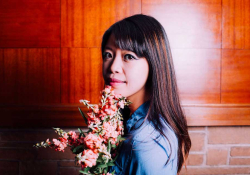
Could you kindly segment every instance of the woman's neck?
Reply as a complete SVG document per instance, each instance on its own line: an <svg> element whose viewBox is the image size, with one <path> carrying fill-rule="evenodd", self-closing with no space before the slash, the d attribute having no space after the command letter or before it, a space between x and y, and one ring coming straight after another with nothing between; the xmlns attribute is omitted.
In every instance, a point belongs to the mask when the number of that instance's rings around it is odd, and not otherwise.
<svg viewBox="0 0 250 175"><path fill-rule="evenodd" d="M149 100L149 98L146 92L144 91L146 90L142 90L138 92L137 93L132 95L126 98L132 102L133 103L129 105L130 112L130 116L145 102Z"/></svg>

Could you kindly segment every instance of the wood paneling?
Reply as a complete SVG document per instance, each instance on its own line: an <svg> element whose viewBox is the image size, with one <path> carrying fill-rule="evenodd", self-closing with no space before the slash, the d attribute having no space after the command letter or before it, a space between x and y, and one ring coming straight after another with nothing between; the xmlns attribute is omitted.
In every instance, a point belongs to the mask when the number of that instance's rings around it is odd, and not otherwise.
<svg viewBox="0 0 250 175"><path fill-rule="evenodd" d="M250 103L250 50L226 50L224 49L222 53L222 78L221 89L222 103Z"/></svg>
<svg viewBox="0 0 250 175"><path fill-rule="evenodd" d="M18 105L1 106L0 104L0 109L1 115L6 117L0 117L0 127L29 127L33 128L42 127L51 127L74 126L74 127L81 126L86 126L86 125L78 109L79 106L82 110L82 111L87 112L88 108L84 108L82 104L76 104L74 105L41 105L37 106L31 105Z"/></svg>
<svg viewBox="0 0 250 175"><path fill-rule="evenodd" d="M115 22L125 17L135 14L141 13L141 0L128 1L124 0L96 0L90 1L76 0L72 1L66 0L62 0L61 5L62 13L61 11L62 19L61 34L62 38L61 47L101 47L101 42L102 36L107 29Z"/></svg>
<svg viewBox="0 0 250 175"><path fill-rule="evenodd" d="M100 48L102 36L106 29L115 22L130 15L141 13L153 16L163 24L168 36L172 50L181 100L190 126L207 125L250 125L250 39L250 0L136 0L132 1L122 0L56 0L52 1L42 0L9 0L0 2L0 104L0 115L0 126L35 127L66 126L84 126L83 121L77 108L80 99L86 99L98 104L99 93L103 86L101 52Z"/></svg>
<svg viewBox="0 0 250 175"><path fill-rule="evenodd" d="M172 1L174 0L142 0L142 13L150 15L154 17L161 22L165 29L168 35L170 42L171 48L221 48L221 0L191 0L187 1L179 0Z"/></svg>
<svg viewBox="0 0 250 175"><path fill-rule="evenodd" d="M104 82L102 76L102 63L101 52L100 48L62 48L61 55L62 55L61 64L61 91L62 89L61 97L62 103L79 103L79 99L84 99L89 100L93 103L98 103L99 97L99 93L103 88Z"/></svg>
<svg viewBox="0 0 250 175"><path fill-rule="evenodd" d="M4 88L3 84L4 80L4 60L3 53L3 49L0 49L0 97L0 101L3 101L1 99L5 98L4 97L4 93L2 92L4 92Z"/></svg>
<svg viewBox="0 0 250 175"><path fill-rule="evenodd" d="M1 94L0 103L5 104L23 104L60 103L60 49L55 49L50 48L46 49L3 49L3 57L1 62L2 64L3 70L1 86L3 89L0 93Z"/></svg>
<svg viewBox="0 0 250 175"><path fill-rule="evenodd" d="M181 100L182 104L193 104L198 103L196 104L205 103L220 103L220 65L221 49L172 49L174 64L176 72L178 86Z"/></svg>
<svg viewBox="0 0 250 175"><path fill-rule="evenodd" d="M47 1L43 0L8 0L0 1L0 47L60 47L60 0Z"/></svg>
<svg viewBox="0 0 250 175"><path fill-rule="evenodd" d="M223 21L222 42L222 47L225 48L234 49L232 48L239 49L250 49L250 0L223 0L223 4L222 8L223 14Z"/></svg>

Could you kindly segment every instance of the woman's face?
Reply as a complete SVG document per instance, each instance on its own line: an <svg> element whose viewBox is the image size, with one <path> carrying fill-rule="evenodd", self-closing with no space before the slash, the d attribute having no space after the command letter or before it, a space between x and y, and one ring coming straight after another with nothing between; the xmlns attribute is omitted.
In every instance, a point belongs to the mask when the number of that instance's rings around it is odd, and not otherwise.
<svg viewBox="0 0 250 175"><path fill-rule="evenodd" d="M104 80L106 85L111 85L114 89L115 93L126 97L133 102L133 98L139 100L138 98L143 99L146 95L146 89L145 85L148 77L149 71L149 66L147 60L143 57L139 58L135 53L127 50L122 50L115 46L115 39L113 35L111 35L104 49L103 58L103 74Z"/></svg>

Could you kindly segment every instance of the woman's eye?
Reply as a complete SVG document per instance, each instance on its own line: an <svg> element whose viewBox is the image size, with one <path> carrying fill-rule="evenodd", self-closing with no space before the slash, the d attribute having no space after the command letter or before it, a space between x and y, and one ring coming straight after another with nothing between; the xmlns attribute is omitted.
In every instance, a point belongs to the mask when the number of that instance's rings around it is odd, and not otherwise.
<svg viewBox="0 0 250 175"><path fill-rule="evenodd" d="M124 57L125 60L132 60L136 58L130 54L126 54Z"/></svg>
<svg viewBox="0 0 250 175"><path fill-rule="evenodd" d="M103 59L105 59L112 58L112 54L108 52L105 52L103 55Z"/></svg>

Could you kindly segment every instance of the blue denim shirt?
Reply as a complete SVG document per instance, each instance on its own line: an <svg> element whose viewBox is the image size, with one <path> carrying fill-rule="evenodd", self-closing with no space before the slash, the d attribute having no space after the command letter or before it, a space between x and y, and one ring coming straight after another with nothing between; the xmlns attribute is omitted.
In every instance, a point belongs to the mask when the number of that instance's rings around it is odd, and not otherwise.
<svg viewBox="0 0 250 175"><path fill-rule="evenodd" d="M170 126L162 122L166 129L164 131L169 141L157 131L154 129L153 124L146 120L143 124L144 120L148 111L149 101L141 105L132 115L128 120L125 125L128 131L126 138L121 147L119 152L119 156L116 161L114 166L110 168L109 172L113 172L114 169L116 175L177 175L177 161L178 141L176 136ZM169 157L171 158L167 164L166 163Z"/></svg>

